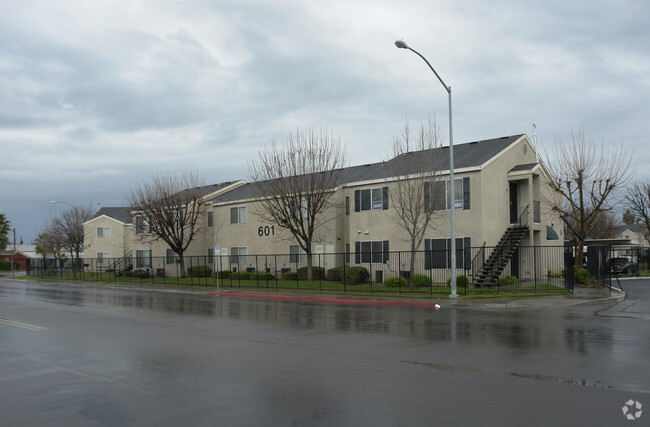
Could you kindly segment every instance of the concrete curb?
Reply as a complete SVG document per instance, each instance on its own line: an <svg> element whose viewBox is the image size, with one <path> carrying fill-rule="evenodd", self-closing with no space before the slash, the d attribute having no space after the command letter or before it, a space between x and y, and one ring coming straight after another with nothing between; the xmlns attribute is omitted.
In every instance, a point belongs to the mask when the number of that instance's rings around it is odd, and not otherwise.
<svg viewBox="0 0 650 427"><path fill-rule="evenodd" d="M616 288L611 288L611 292L618 293L620 295L607 297L604 298L592 299L585 301L577 302L571 306L592 305L596 305L606 303L608 302L619 303L625 300L627 294L623 290Z"/></svg>

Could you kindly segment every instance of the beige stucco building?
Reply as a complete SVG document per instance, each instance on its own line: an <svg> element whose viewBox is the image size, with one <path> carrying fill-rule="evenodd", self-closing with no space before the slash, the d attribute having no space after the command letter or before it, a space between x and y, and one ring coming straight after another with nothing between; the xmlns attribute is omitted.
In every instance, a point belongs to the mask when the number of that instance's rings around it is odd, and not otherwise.
<svg viewBox="0 0 650 427"><path fill-rule="evenodd" d="M435 181L421 183L427 186L427 196L432 197L434 187L444 198L429 202L436 213L419 250L429 254L448 250L450 243L450 202L455 205L457 264L460 269L470 268L470 248L495 246L514 223L523 225L521 246L561 246L563 240L560 220L552 214L547 203L551 195L545 183L549 175L543 164L538 161L534 146L525 134L454 145L455 197L449 197L449 147L442 147L430 152L414 152L411 156L431 155L440 160ZM313 263L326 269L343 265L372 264L377 281L401 270L410 249L410 243L403 230L395 225L393 199L396 183L393 164L398 158L384 162L344 168L342 183L332 190L334 204L324 215L314 240L313 253L319 258ZM215 191L206 191L207 206L203 231L185 255L204 256L211 260L216 246L220 256L218 269L239 270L265 270L276 274L281 271L287 271L305 263L305 257L294 238L276 224L261 219L255 183L238 182L219 184ZM135 221L121 208L103 208L86 225L86 257L142 257L143 253L153 258L161 257L157 265L151 265L152 273L164 267L168 275L173 267L173 256L163 244L146 245L136 232ZM425 268L447 269L449 261L445 257L434 259L428 255ZM522 259L516 269L517 275L531 274L532 266ZM110 227L110 239L97 237L101 227ZM398 261L391 254L403 252ZM413 173L411 179L421 179L420 175Z"/></svg>

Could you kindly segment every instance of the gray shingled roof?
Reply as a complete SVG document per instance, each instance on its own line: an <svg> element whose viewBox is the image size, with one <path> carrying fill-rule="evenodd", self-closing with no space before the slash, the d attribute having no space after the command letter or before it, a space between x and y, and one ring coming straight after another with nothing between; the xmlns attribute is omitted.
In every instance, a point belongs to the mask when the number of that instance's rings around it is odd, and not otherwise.
<svg viewBox="0 0 650 427"><path fill-rule="evenodd" d="M104 215L117 220L121 222L129 224L132 222L131 215L131 209L128 207L102 207L91 219L91 220L99 217Z"/></svg>
<svg viewBox="0 0 650 427"><path fill-rule="evenodd" d="M455 169L480 166L495 156L524 135L522 134L510 136L461 144L454 144L454 165ZM389 178L394 169L391 163L402 160L392 159L384 162L348 167L343 169L343 183L350 183ZM217 203L248 199L256 197L254 183L248 183L240 187L211 199L210 202ZM404 154L398 157L409 156L413 158L417 156L434 156L440 160L440 170L449 170L449 146L439 148ZM413 167L421 162L413 162ZM410 173L420 172L411 169Z"/></svg>
<svg viewBox="0 0 650 427"><path fill-rule="evenodd" d="M510 170L509 172L524 171L528 171L533 169L538 163L529 163L531 164L527 164L517 165Z"/></svg>

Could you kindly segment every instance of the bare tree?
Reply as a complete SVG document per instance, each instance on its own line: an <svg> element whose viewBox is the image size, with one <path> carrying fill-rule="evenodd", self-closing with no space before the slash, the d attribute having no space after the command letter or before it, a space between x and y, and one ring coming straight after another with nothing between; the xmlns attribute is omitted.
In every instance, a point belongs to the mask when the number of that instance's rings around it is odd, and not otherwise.
<svg viewBox="0 0 650 427"><path fill-rule="evenodd" d="M410 260L409 289L414 287L415 252L419 249L426 232L434 227L432 221L439 211L434 208L440 200L444 201L444 192L434 191L440 187L434 184L438 179L441 163L441 159L437 157L435 149L440 147L441 140L440 131L434 118L420 125L416 135L412 137L408 121L406 121L402 130L393 140L393 159L390 163L391 167L389 192L393 207L391 217L395 225L405 232L405 241L409 242L411 254Z"/></svg>
<svg viewBox="0 0 650 427"><path fill-rule="evenodd" d="M136 216L136 233L142 241L150 244L158 241L162 241L169 245L170 249L178 255L182 274L185 277L184 254L200 230L201 220L205 214L206 192L203 181L194 172L177 176L166 174L155 175L150 182L145 182L132 189L128 197L128 203Z"/></svg>
<svg viewBox="0 0 650 427"><path fill-rule="evenodd" d="M84 247L84 229L83 224L92 217L92 209L88 207L73 206L52 219L51 222L47 228L47 232L50 237L57 246L66 250L70 253L72 260L74 278L80 266L80 253Z"/></svg>
<svg viewBox="0 0 650 427"><path fill-rule="evenodd" d="M278 146L274 143L260 152L258 161L252 161L249 166L249 173L260 201L254 212L262 221L271 222L288 231L295 239L302 250L307 254L308 270L308 280L312 280L312 244L318 230L334 217L332 206L335 195L334 191L342 182L342 169L346 163L346 156L339 141L325 131L318 133L311 130L305 134L298 131L294 134L290 134L283 146Z"/></svg>
<svg viewBox="0 0 650 427"><path fill-rule="evenodd" d="M616 235L616 229L618 224L615 212L611 210L605 210L600 213L597 218L592 227L592 230L589 236L594 239L603 239L614 238Z"/></svg>
<svg viewBox="0 0 650 427"><path fill-rule="evenodd" d="M646 240L650 240L650 184L649 180L644 182L636 182L627 190L626 200L629 207L629 211L641 221L643 221L645 228L644 232Z"/></svg>
<svg viewBox="0 0 650 427"><path fill-rule="evenodd" d="M582 126L577 133L572 132L572 144L565 144L560 140L556 140L552 158L547 155L546 163L550 172L548 184L556 196L549 198L549 205L564 223L570 236L574 239L575 257L581 257L585 240L590 234L601 213L611 209L610 203L615 191L625 186L634 172L634 164L632 155L623 145L606 150L602 144L598 147L592 142L586 143Z"/></svg>

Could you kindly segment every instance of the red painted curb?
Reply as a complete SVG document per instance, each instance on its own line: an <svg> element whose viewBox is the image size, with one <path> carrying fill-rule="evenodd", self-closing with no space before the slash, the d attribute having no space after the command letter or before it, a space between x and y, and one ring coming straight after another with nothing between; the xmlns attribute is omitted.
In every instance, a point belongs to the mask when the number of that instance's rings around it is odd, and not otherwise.
<svg viewBox="0 0 650 427"><path fill-rule="evenodd" d="M266 299L286 301L309 302L332 303L354 305L376 305L387 306L391 305L404 306L416 306L430 308L435 308L436 303L431 303L408 301L367 300L336 298L313 297L301 296L277 295L238 293L230 293L210 292L209 294L213 296L229 296L251 298Z"/></svg>

